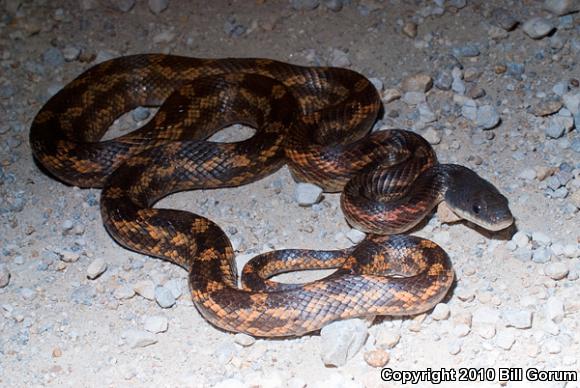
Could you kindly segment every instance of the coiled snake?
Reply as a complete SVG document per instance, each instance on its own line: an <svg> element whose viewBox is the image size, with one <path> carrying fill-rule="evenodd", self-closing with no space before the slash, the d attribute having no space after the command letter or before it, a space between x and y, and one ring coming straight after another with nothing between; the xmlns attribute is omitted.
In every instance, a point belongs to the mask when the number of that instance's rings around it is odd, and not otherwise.
<svg viewBox="0 0 580 388"><path fill-rule="evenodd" d="M193 301L205 319L226 330L261 336L298 335L319 329L330 321L366 315L413 315L430 309L446 295L454 276L447 254L433 242L412 236L394 235L411 229L443 199L460 216L492 230L503 229L513 221L506 199L496 188L463 166L438 164L433 150L421 136L406 131L396 130L368 133L381 107L379 95L368 79L353 71L338 68L302 67L265 59L203 59L151 54L121 57L94 66L67 85L43 106L31 125L30 142L34 157L52 174L66 183L82 187L102 187L101 210L104 225L115 241L132 250L167 260L188 269ZM238 186L258 180L280 168L286 162L296 180L314 183L331 192L342 191L341 205L349 223L370 233L362 243L349 249L333 251L281 250L258 256L244 268L243 287L239 288L233 250L225 233L215 223L201 216L183 211L153 208L154 202L173 192L192 189ZM98 141L117 117L137 106L160 106L158 113L145 127L112 140ZM333 275L307 284L280 284L265 279L278 273L308 268L337 268ZM204 140L217 131L236 122L255 127L255 136L237 143L217 143Z"/></svg>

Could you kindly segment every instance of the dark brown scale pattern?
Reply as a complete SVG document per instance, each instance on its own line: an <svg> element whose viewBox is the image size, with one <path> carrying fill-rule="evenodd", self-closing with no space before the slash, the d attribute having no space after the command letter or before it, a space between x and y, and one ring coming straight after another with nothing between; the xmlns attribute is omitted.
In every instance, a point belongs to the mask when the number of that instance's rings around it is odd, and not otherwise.
<svg viewBox="0 0 580 388"><path fill-rule="evenodd" d="M87 70L47 102L35 118L30 131L31 148L38 161L60 180L81 187L103 187L101 206L103 222L112 237L127 248L170 261L188 269L193 301L203 316L222 329L260 336L300 335L317 329L334 320L371 315L413 315L430 309L446 295L454 277L447 254L433 242L415 237L370 235L356 247L337 251L290 250L268 253L247 266L248 277L243 288L239 288L232 246L224 232L214 222L196 214L177 210L152 208L157 200L175 191L236 186L259 180L287 162L296 179L316 183L328 191L341 191L354 173L375 174L370 183L352 183L350 191L364 195L383 187L388 189L385 195L397 198L406 191L406 176L417 176L436 163L433 151L418 135L398 130L368 134L381 106L377 92L367 79L347 69L302 67L264 59L198 59L164 55L138 55L113 59ZM114 140L98 141L119 115L139 105L162 107L146 126ZM284 286L264 279L294 269L337 268L329 277L310 283ZM245 123L257 129L254 137L237 143L217 143L204 140L221 128L233 123ZM426 200L416 197L406 203L399 215L403 220ZM370 169L371 165L396 170L399 176L390 180ZM343 206L353 214L362 214L364 205L343 199ZM428 181L421 188L433 197Z"/></svg>

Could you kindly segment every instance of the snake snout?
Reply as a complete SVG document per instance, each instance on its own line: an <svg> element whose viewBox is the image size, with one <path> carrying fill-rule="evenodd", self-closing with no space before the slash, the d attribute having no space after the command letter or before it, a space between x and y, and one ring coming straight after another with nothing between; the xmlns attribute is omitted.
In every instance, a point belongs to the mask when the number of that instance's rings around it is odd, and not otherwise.
<svg viewBox="0 0 580 388"><path fill-rule="evenodd" d="M445 201L458 216L479 226L491 231L497 231L502 230L508 227L514 222L514 218L509 208L508 199L503 195L499 191L495 186L472 171L462 166L454 166L453 170L450 174L451 182L445 196Z"/></svg>

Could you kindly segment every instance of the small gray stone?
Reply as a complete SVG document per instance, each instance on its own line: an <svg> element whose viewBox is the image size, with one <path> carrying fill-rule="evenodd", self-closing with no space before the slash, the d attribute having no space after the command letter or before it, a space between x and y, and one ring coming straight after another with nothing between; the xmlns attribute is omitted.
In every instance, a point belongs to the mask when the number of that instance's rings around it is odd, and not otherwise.
<svg viewBox="0 0 580 388"><path fill-rule="evenodd" d="M529 167L530 168L524 168L518 175L518 177L527 181L532 181L536 178L537 174L535 170L533 168Z"/></svg>
<svg viewBox="0 0 580 388"><path fill-rule="evenodd" d="M506 330L502 330L497 333L497 334L495 338L495 344L500 348L506 350L510 350L513 345L515 342L515 338L514 334L510 331Z"/></svg>
<svg viewBox="0 0 580 388"><path fill-rule="evenodd" d="M11 275L7 268L4 265L0 264L0 288L3 288L9 285Z"/></svg>
<svg viewBox="0 0 580 388"><path fill-rule="evenodd" d="M550 248L546 248L545 247L534 250L532 254L532 261L536 263L546 263L550 261L552 254Z"/></svg>
<svg viewBox="0 0 580 388"><path fill-rule="evenodd" d="M454 78L451 85L451 89L456 93L462 95L464 95L466 90L466 86L464 81L462 79L458 78Z"/></svg>
<svg viewBox="0 0 580 388"><path fill-rule="evenodd" d="M342 10L343 6L343 0L324 0L324 6L334 12L338 12Z"/></svg>
<svg viewBox="0 0 580 388"><path fill-rule="evenodd" d="M545 308L546 317L551 321L555 323L559 323L563 320L564 316L564 303L560 298L552 296L546 301Z"/></svg>
<svg viewBox="0 0 580 388"><path fill-rule="evenodd" d="M45 65L58 68L63 66L65 61L64 57L62 53L58 48L54 47L49 47L43 54L43 61Z"/></svg>
<svg viewBox="0 0 580 388"><path fill-rule="evenodd" d="M429 105L430 104L424 103L420 103L417 107L420 117L419 116L419 121L426 124L431 123L437 120L437 117Z"/></svg>
<svg viewBox="0 0 580 388"><path fill-rule="evenodd" d="M568 81L559 81L561 82L557 82L552 88L552 91L558 96L563 97L565 93L567 93L569 89L569 85Z"/></svg>
<svg viewBox="0 0 580 388"><path fill-rule="evenodd" d="M398 89L390 88L383 91L382 100L386 103L388 103L398 99L401 98L401 93Z"/></svg>
<svg viewBox="0 0 580 388"><path fill-rule="evenodd" d="M247 28L242 24L238 22L234 16L229 16L224 24L224 31L228 36L235 37L239 37L245 34L247 30Z"/></svg>
<svg viewBox="0 0 580 388"><path fill-rule="evenodd" d="M345 51L335 48L331 50L330 58L330 62L331 66L338 67L348 67L352 64L349 58L347 53Z"/></svg>
<svg viewBox="0 0 580 388"><path fill-rule="evenodd" d="M453 48L453 53L455 56L468 57L475 57L480 55L480 51L478 47L477 46L472 44L468 44L460 47Z"/></svg>
<svg viewBox="0 0 580 388"><path fill-rule="evenodd" d="M338 367L342 366L360 350L368 337L367 324L364 320L358 319L351 319L349 320L333 322L322 329L320 334L321 344L321 356L325 365Z"/></svg>
<svg viewBox="0 0 580 388"><path fill-rule="evenodd" d="M70 46L66 46L63 50L63 55L66 61L69 62L76 60L79 56L81 52L81 51L78 47L69 45Z"/></svg>
<svg viewBox="0 0 580 388"><path fill-rule="evenodd" d="M552 13L559 16L568 14L573 12L580 11L580 1L576 0L546 0L544 3L543 8Z"/></svg>
<svg viewBox="0 0 580 388"><path fill-rule="evenodd" d="M579 113L580 111L580 93L567 92L569 93L563 93L562 98L563 102L567 109L571 114L571 115L575 115Z"/></svg>
<svg viewBox="0 0 580 388"><path fill-rule="evenodd" d="M94 260L89 265L87 269L87 277L92 280L95 279L105 272L107 268L107 264L104 259L100 258L98 258Z"/></svg>
<svg viewBox="0 0 580 388"><path fill-rule="evenodd" d="M164 287L171 291L172 294L175 299L178 299L183 293L183 283L181 279L174 278L166 282L163 286Z"/></svg>
<svg viewBox="0 0 580 388"><path fill-rule="evenodd" d="M568 192L567 188L563 187L561 187L548 194L553 198L560 199L566 198L568 196Z"/></svg>
<svg viewBox="0 0 580 388"><path fill-rule="evenodd" d="M467 4L467 0L449 0L446 2L449 7L453 7L457 9L461 9L464 8Z"/></svg>
<svg viewBox="0 0 580 388"><path fill-rule="evenodd" d="M500 121L500 117L497 111L494 106L489 105L485 105L478 108L477 110L476 121L475 119L476 124L484 129L491 129L498 125Z"/></svg>
<svg viewBox="0 0 580 388"><path fill-rule="evenodd" d="M524 63L508 62L506 64L507 69L506 73L516 79L520 80L525 71L525 67Z"/></svg>
<svg viewBox="0 0 580 388"><path fill-rule="evenodd" d="M132 348L141 348L157 343L157 340L154 334L142 330L130 329L123 332L122 336L125 340L128 346Z"/></svg>
<svg viewBox="0 0 580 388"><path fill-rule="evenodd" d="M169 0L148 0L148 6L151 12L155 14L159 14L167 9L169 5Z"/></svg>
<svg viewBox="0 0 580 388"><path fill-rule="evenodd" d="M234 342L241 346L248 347L252 345L256 342L255 338L247 334L243 333L236 333L234 337Z"/></svg>
<svg viewBox="0 0 580 388"><path fill-rule="evenodd" d="M532 240L543 246L548 246L552 244L552 241L550 237L542 232L537 231L532 233Z"/></svg>
<svg viewBox="0 0 580 388"><path fill-rule="evenodd" d="M568 275L569 271L568 267L565 263L561 262L556 262L554 263L550 263L544 266L544 275L548 276L554 280L560 280L564 278Z"/></svg>
<svg viewBox="0 0 580 388"><path fill-rule="evenodd" d="M535 116L539 116L541 117L550 115L555 113L559 111L562 107L562 102L558 100L542 100L532 108L532 112Z"/></svg>
<svg viewBox="0 0 580 388"><path fill-rule="evenodd" d="M477 116L477 104L474 100L467 98L463 101L462 109L461 110L462 116L469 120L474 121L476 120Z"/></svg>
<svg viewBox="0 0 580 388"><path fill-rule="evenodd" d="M173 306L176 302L175 298L170 290L162 286L157 286L155 289L155 299L159 306L163 308L169 308Z"/></svg>
<svg viewBox="0 0 580 388"><path fill-rule="evenodd" d="M503 8L495 8L491 14L492 20L491 20L493 24L507 31L510 31L514 29L518 23L518 21L510 12Z"/></svg>
<svg viewBox="0 0 580 388"><path fill-rule="evenodd" d="M420 92L424 93L428 91L432 87L433 83L432 78L428 74L420 73L421 74L416 74L405 78L402 83L401 88L404 92Z"/></svg>
<svg viewBox="0 0 580 388"><path fill-rule="evenodd" d="M443 90L450 90L452 85L453 79L450 72L445 70L443 70L438 72L435 78L434 84L438 89Z"/></svg>
<svg viewBox="0 0 580 388"><path fill-rule="evenodd" d="M321 201L323 189L318 186L310 183L298 183L295 188L294 196L296 200L300 206L310 206L317 203Z"/></svg>
<svg viewBox="0 0 580 388"><path fill-rule="evenodd" d="M145 318L144 323L144 329L151 333L157 333L166 332L168 328L168 320L165 316L155 315L153 316L149 316Z"/></svg>
<svg viewBox="0 0 580 388"><path fill-rule="evenodd" d="M123 300L132 298L135 294L135 292L133 288L125 284L122 284L116 288L113 294L116 299Z"/></svg>
<svg viewBox="0 0 580 388"><path fill-rule="evenodd" d="M123 12L127 12L131 10L134 6L136 2L136 0L113 0L112 3L119 11Z"/></svg>
<svg viewBox="0 0 580 388"><path fill-rule="evenodd" d="M426 94L422 92L407 92L403 94L402 100L406 103L410 105L418 105L418 104L426 102Z"/></svg>
<svg viewBox="0 0 580 388"><path fill-rule="evenodd" d="M514 327L520 329L527 329L532 327L532 322L533 316L532 312L525 310L507 310L502 313L502 315L508 326Z"/></svg>
<svg viewBox="0 0 580 388"><path fill-rule="evenodd" d="M550 189L555 190L561 187L562 185L560 181L557 177L558 176L550 176L550 177L545 180L545 181L547 185Z"/></svg>
<svg viewBox="0 0 580 388"><path fill-rule="evenodd" d="M441 133L434 128L430 126L422 133L422 135L430 144L435 145L436 145L440 143L442 139L442 137Z"/></svg>
<svg viewBox="0 0 580 388"><path fill-rule="evenodd" d="M546 19L539 17L535 17L525 22L522 28L525 33L530 37L534 39L539 39L544 37L548 35L555 27Z"/></svg>
<svg viewBox="0 0 580 388"><path fill-rule="evenodd" d="M293 9L300 11L308 11L316 9L319 6L320 2L319 0L291 0L290 2Z"/></svg>
<svg viewBox="0 0 580 388"><path fill-rule="evenodd" d="M65 220L61 225L63 232L67 232L72 230L74 226L74 224L72 220Z"/></svg>

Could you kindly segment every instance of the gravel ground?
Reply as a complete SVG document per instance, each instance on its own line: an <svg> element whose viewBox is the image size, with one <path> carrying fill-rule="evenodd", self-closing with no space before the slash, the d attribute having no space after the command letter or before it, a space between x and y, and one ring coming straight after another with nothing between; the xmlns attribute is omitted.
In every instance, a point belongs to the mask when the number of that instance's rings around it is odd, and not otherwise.
<svg viewBox="0 0 580 388"><path fill-rule="evenodd" d="M370 387L380 385L380 366L401 370L449 367L513 367L579 371L580 365L580 280L580 109L580 4L576 1L359 0L226 1L110 0L0 0L0 386L93 386ZM494 183L508 196L518 225L508 232L490 234L463 223L444 224L436 214L416 234L433 239L447 250L456 268L457 284L444 302L425 315L402 319L379 318L373 323L355 320L329 326L320 333L286 340L264 340L222 332L208 324L193 307L187 289L186 273L173 265L132 253L115 244L101 225L98 203L99 191L70 188L44 175L32 160L27 140L28 129L36 112L51 95L85 69L110 57L143 52L161 52L203 57L266 57L307 65L334 65L352 68L373 79L382 92L386 114L376 129L399 127L418 131L433 144L441 160L466 165ZM295 185L286 168L257 183L234 189L182 193L165 198L160 205L195 211L216 221L230 236L242 262L255 254L275 248L337 248L352 245L361 235L349 228L340 212L338 195L326 195L313 206L299 206ZM120 118L114 129L118 134L140 125L151 112L139 109ZM248 134L245 128L234 126L215 136L228 141ZM578 383L545 382L533 386L578 387Z"/></svg>

